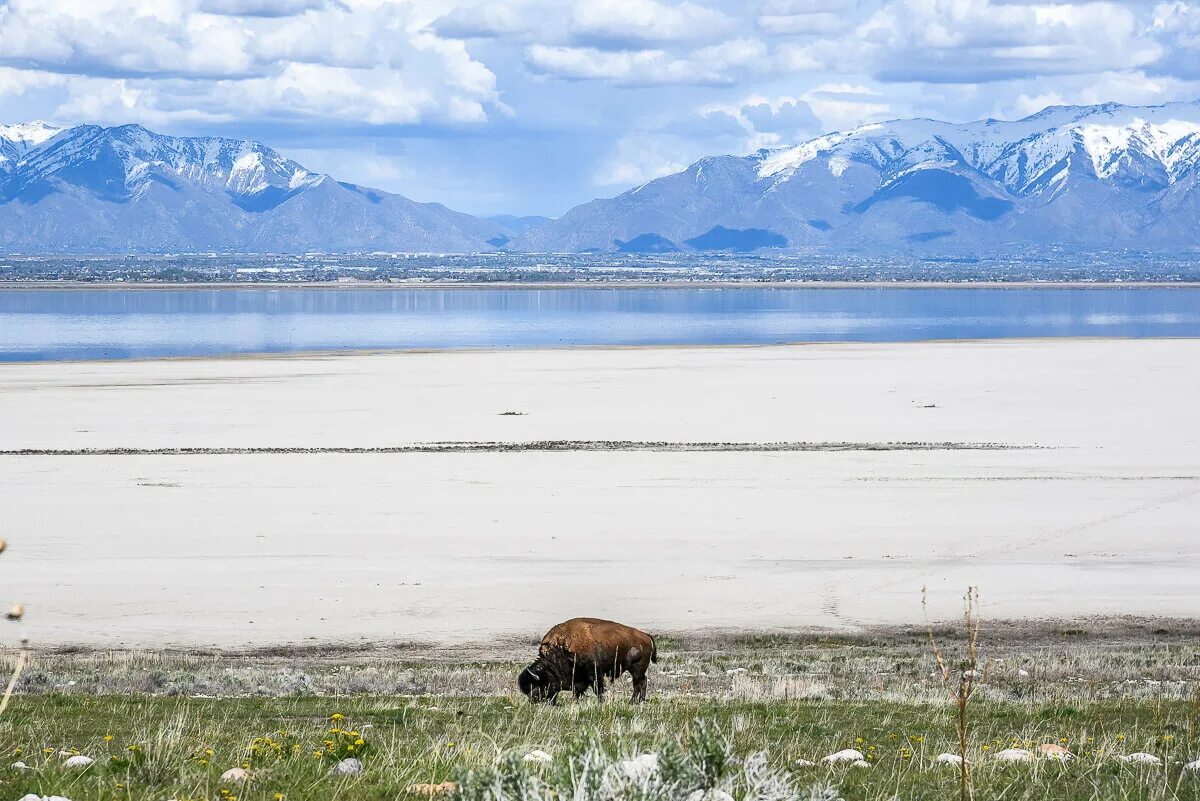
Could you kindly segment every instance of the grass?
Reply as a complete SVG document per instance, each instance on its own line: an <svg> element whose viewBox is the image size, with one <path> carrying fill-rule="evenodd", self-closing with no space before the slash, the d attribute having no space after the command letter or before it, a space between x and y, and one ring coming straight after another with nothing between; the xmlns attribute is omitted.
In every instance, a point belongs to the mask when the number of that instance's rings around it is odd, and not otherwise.
<svg viewBox="0 0 1200 801"><path fill-rule="evenodd" d="M410 785L465 779L461 801L674 801L712 784L738 801L948 799L961 794L958 768L931 763L938 753L959 751L956 716L922 631L883 635L768 635L658 639L662 660L651 673L651 702L637 707L628 703L628 680L602 705L531 706L514 692L514 677L533 650L528 642L440 649L402 645L385 648L279 650L240 654L94 652L35 653L0 724L0 801L35 793L85 801L406 799ZM1069 637L1025 631L1018 636L997 626L985 649L990 668L973 695L968 749L976 798L1009 801L1200 801L1200 772L1183 771L1182 764L1200 758L1200 647L1193 629L1098 630L1085 627ZM670 785L587 784L586 776L609 776L612 760L653 752L675 769ZM1067 763L1002 764L989 756L1011 746L1029 747L1061 741L1078 757ZM862 750L873 767L795 766L845 748ZM356 777L329 774L336 757L361 756L366 770ZM1165 767L1125 766L1115 756L1140 751L1159 754ZM97 759L87 770L65 769L63 755L77 752ZM222 772L249 765L253 782L222 782ZM526 764L520 758L535 748L555 756L549 765ZM938 640L956 645L948 630ZM20 759L32 769L10 767Z"/></svg>
<svg viewBox="0 0 1200 801"><path fill-rule="evenodd" d="M640 707L621 701L552 707L527 705L514 697L456 698L282 698L188 699L114 696L99 698L47 695L20 699L0 726L0 739L13 761L21 759L36 770L0 768L0 797L16 799L27 793L65 796L76 801L96 799L277 799L392 799L405 796L408 785L460 778L468 771L503 764L505 757L540 748L556 756L556 765L519 768L534 774L565 770L567 757L593 743L610 757L662 751L673 743L687 746L702 722L727 741L740 759L765 750L769 766L801 787L834 785L845 799L943 799L958 795L958 771L930 763L936 754L957 749L952 705L896 702L765 701L689 698L655 699ZM1197 745L1189 736L1190 702L1141 700L1062 704L978 703L973 711L974 783L981 799L1200 799L1200 776L1182 771L1179 763L1197 758ZM1080 758L1066 764L1003 765L987 759L988 751L1043 742L1066 742ZM332 777L328 740L343 757L345 740L329 732L353 732L367 770L360 776ZM844 748L863 750L874 767L868 769L826 766L792 769L794 759L815 759ZM1116 755L1144 750L1164 757L1166 768L1129 767L1114 761ZM85 771L63 768L61 752L78 752L98 760ZM220 781L222 771L248 765L256 779L245 785Z"/></svg>

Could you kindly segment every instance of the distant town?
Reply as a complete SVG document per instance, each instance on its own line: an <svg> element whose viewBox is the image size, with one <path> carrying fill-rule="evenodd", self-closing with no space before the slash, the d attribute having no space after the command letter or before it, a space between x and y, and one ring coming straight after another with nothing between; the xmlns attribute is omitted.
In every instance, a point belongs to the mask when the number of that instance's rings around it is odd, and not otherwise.
<svg viewBox="0 0 1200 801"><path fill-rule="evenodd" d="M1200 281L1200 255L1166 259L1159 255L1114 252L1067 256L1053 252L1010 259L949 260L908 258L892 261L854 256L710 255L700 257L636 254L521 254L500 252L472 254L319 254L289 255L188 254L145 256L0 256L0 281L21 282L152 283L175 284L244 283L476 283L821 282L1065 282L1080 283Z"/></svg>

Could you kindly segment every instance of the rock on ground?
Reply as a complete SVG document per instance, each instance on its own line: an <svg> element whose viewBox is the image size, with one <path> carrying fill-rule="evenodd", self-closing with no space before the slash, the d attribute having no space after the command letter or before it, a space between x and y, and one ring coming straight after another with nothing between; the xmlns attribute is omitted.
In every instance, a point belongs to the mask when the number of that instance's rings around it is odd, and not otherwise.
<svg viewBox="0 0 1200 801"><path fill-rule="evenodd" d="M734 801L733 797L726 792L716 789L711 789L707 790L696 790L687 796L686 801Z"/></svg>
<svg viewBox="0 0 1200 801"><path fill-rule="evenodd" d="M65 767L72 768L84 768L88 767L94 763L94 759L90 757L82 755L74 755L65 760L63 764Z"/></svg>
<svg viewBox="0 0 1200 801"><path fill-rule="evenodd" d="M534 763L545 764L553 761L553 757L548 753L539 749L528 753L523 758L526 763Z"/></svg>
<svg viewBox="0 0 1200 801"><path fill-rule="evenodd" d="M864 761L864 755L859 751L855 749L846 749L829 755L823 758L821 762L830 763L836 763Z"/></svg>
<svg viewBox="0 0 1200 801"><path fill-rule="evenodd" d="M251 775L249 771L240 767L235 767L224 772L221 776L221 781L247 781L251 779Z"/></svg>
<svg viewBox="0 0 1200 801"><path fill-rule="evenodd" d="M1032 753L1025 749L1013 748L1011 749L1006 749L995 754L995 759L1008 762L1024 762L1032 760Z"/></svg>
<svg viewBox="0 0 1200 801"><path fill-rule="evenodd" d="M942 753L935 757L933 761L936 764L952 764L957 765L962 763L962 758L960 755L948 753Z"/></svg>
<svg viewBox="0 0 1200 801"><path fill-rule="evenodd" d="M331 773L345 775L356 775L362 773L363 769L363 764L358 758L346 758L336 763L331 769Z"/></svg>
<svg viewBox="0 0 1200 801"><path fill-rule="evenodd" d="M1162 765L1162 759L1155 755L1143 752L1137 752L1132 754L1118 757L1119 761L1131 764Z"/></svg>
<svg viewBox="0 0 1200 801"><path fill-rule="evenodd" d="M653 753L646 753L631 759L621 761L617 765L619 771L631 781L645 781L658 773L658 756Z"/></svg>

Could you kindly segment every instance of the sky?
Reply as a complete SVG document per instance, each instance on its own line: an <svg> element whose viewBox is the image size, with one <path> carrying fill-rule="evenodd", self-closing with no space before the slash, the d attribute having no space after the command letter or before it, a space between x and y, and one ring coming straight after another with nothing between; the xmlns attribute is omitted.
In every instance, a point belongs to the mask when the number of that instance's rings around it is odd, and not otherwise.
<svg viewBox="0 0 1200 801"><path fill-rule="evenodd" d="M1114 102L1146 104L1200 99L1200 1L1100 0L1031 3L1014 0L361 0L0 0L0 123L41 119L64 125L139 123L166 134L240 136L264 141L312 170L475 214L559 215L577 203L618 193L712 154L745 154L878 120L917 116L959 121L1019 118L1054 104Z"/></svg>

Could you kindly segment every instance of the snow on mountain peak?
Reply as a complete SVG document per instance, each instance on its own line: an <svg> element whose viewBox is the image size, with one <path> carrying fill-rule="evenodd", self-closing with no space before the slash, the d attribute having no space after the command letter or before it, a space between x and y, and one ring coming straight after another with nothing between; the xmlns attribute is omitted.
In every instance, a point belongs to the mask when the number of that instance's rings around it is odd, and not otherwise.
<svg viewBox="0 0 1200 801"><path fill-rule="evenodd" d="M866 125L846 131L827 134L796 146L760 154L758 178L784 182L806 163L823 157L834 176L841 176L852 162L868 163L880 171L882 185L914 170L958 165L987 174L1015 195L1041 191L1065 178L1070 155L1080 144L1090 160L1096 177L1105 180L1121 178L1122 170L1149 162L1171 182L1200 165L1200 103L1178 103L1152 107L1131 107L1112 103L1086 107L1054 106L1017 121L986 120L963 124L923 120L900 120Z"/></svg>
<svg viewBox="0 0 1200 801"><path fill-rule="evenodd" d="M1196 163L1200 154L1200 121L1173 119L1156 122L1136 118L1125 125L1109 125L1091 124L1078 126L1077 131L1092 162L1097 176L1104 178L1110 177L1120 169L1122 158L1133 152L1151 157L1165 168L1170 180L1174 181L1183 170Z"/></svg>
<svg viewBox="0 0 1200 801"><path fill-rule="evenodd" d="M65 129L40 121L30 121L32 122L9 124L0 124L0 139L6 140L10 142L23 144L27 147L34 147L51 138Z"/></svg>
<svg viewBox="0 0 1200 801"><path fill-rule="evenodd" d="M7 124L0 124L0 174L10 172L13 167L26 153L52 138L64 129L39 121L25 123Z"/></svg>

